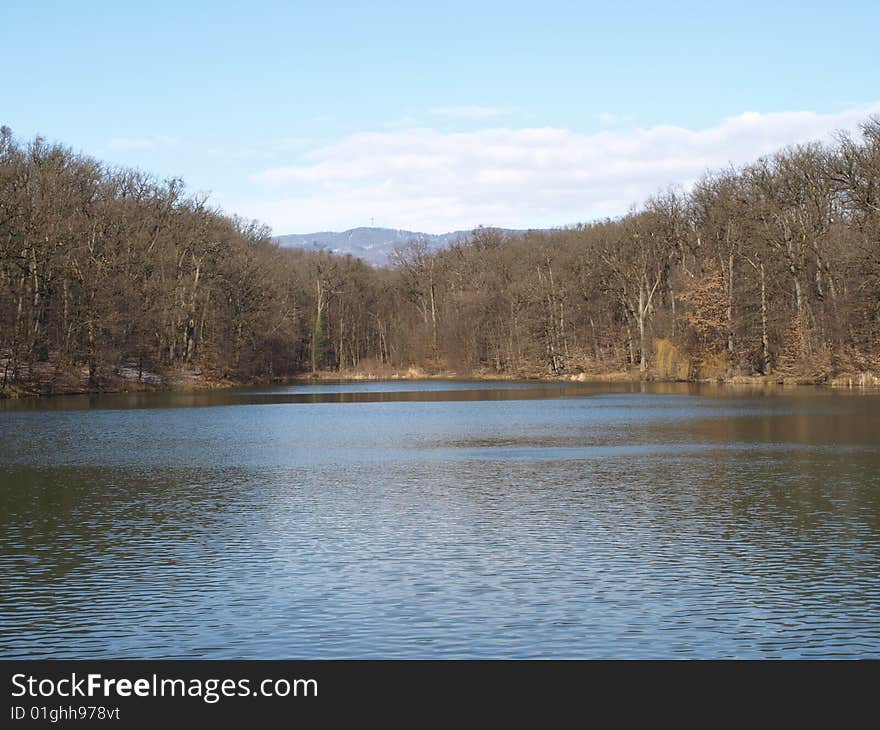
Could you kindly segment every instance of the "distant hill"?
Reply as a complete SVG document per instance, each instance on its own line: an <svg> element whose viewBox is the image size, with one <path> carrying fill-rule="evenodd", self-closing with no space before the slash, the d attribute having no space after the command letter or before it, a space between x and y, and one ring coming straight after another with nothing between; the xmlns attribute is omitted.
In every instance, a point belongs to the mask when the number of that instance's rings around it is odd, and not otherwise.
<svg viewBox="0 0 880 730"><path fill-rule="evenodd" d="M360 227L340 232L321 232L276 236L274 240L284 247L320 248L341 254L350 254L374 265L386 265L395 246L417 239L426 242L429 248L435 250L440 249L469 235L471 231L457 231L441 234L432 234L396 229L369 227ZM511 234L516 231L503 231Z"/></svg>

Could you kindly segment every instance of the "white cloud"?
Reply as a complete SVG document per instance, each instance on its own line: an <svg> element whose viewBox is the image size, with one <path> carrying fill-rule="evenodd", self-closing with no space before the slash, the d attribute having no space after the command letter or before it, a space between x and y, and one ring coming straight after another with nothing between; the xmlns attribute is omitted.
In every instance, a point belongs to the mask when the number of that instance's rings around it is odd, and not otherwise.
<svg viewBox="0 0 880 730"><path fill-rule="evenodd" d="M158 135L148 137L126 138L116 138L109 141L108 145L111 149L118 150L149 150L164 147L171 146L177 143L177 138L169 136Z"/></svg>
<svg viewBox="0 0 880 730"><path fill-rule="evenodd" d="M436 232L472 227L479 224L521 228L561 225L622 213L660 189L673 184L689 185L707 170L748 162L790 144L824 138L839 129L852 129L871 113L880 113L880 102L827 115L814 112L744 113L702 130L668 125L633 129L608 129L587 135L563 128L496 128L465 132L446 132L425 128L356 133L322 147L304 151L298 164L266 169L252 176L260 195L233 208L236 212L268 222L277 233L349 228L376 219L397 227Z"/></svg>

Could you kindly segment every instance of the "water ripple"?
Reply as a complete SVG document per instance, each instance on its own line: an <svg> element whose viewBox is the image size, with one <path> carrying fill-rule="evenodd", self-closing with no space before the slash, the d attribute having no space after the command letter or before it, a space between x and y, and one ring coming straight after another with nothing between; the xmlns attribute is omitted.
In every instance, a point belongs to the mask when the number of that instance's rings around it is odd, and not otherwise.
<svg viewBox="0 0 880 730"><path fill-rule="evenodd" d="M880 657L880 398L820 395L738 399L711 393L543 391L543 398L522 397L523 387L499 386L493 398L446 383L422 399L311 402L265 401L248 392L239 405L151 408L141 395L132 408L6 410L0 440L0 657L330 658L479 657ZM376 383L362 391L375 397Z"/></svg>

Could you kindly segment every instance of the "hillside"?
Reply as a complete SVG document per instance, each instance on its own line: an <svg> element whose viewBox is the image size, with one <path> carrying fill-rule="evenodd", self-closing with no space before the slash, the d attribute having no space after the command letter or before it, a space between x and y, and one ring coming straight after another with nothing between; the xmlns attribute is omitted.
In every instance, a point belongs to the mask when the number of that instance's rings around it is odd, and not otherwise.
<svg viewBox="0 0 880 730"><path fill-rule="evenodd" d="M823 382L873 383L880 368L880 205L880 119L868 119L857 137L840 133L834 144L792 147L748 165L706 175L687 192L666 191L621 218L568 228L503 236L490 229L423 238L428 245L407 248L393 270L382 270L343 252L377 262L419 233L370 229L282 238L285 247L271 241L266 227L225 215L181 194L179 182L108 165L38 138L22 144L0 126L0 391L12 394L157 386L185 374L212 383L264 381L326 371L336 376L406 372L459 375L589 377L631 374L677 380L767 377ZM443 246L459 236L466 239L461 246Z"/></svg>

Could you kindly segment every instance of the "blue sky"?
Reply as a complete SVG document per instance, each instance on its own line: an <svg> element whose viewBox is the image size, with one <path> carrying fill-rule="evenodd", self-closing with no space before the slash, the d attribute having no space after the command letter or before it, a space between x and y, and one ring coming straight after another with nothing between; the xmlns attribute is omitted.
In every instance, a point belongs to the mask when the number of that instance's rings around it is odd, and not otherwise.
<svg viewBox="0 0 880 730"><path fill-rule="evenodd" d="M191 191L206 191L224 209L268 222L278 234L374 224L436 232L481 224L517 227L560 225L621 212L662 185L691 183L705 167L745 161L781 145L827 135L880 110L880 2L737 2L722 8L706 2L454 2L436 3L176 2L9 2L0 15L0 59L9 76L0 90L0 119L24 139L39 134L115 164L139 166L160 176L183 175Z"/></svg>

